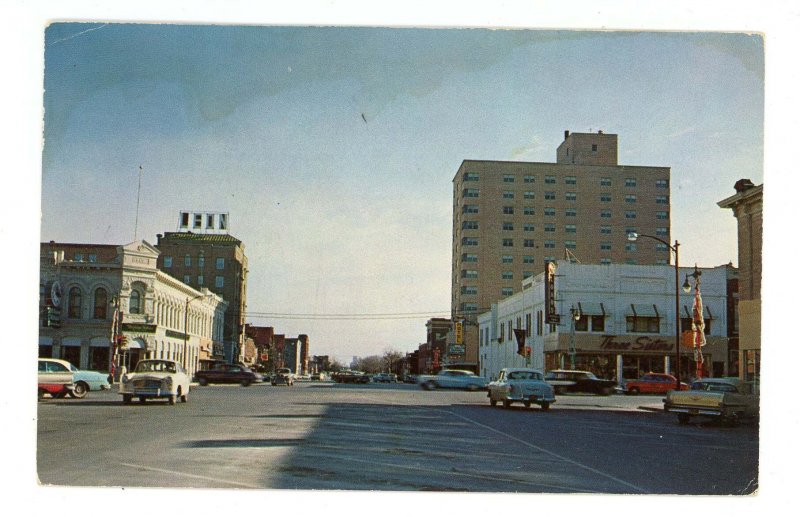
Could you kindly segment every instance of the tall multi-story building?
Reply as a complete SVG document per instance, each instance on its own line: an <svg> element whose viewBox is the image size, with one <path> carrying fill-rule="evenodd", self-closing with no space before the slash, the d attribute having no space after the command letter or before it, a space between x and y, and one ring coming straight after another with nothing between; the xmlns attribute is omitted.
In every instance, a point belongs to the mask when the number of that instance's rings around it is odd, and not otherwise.
<svg viewBox="0 0 800 517"><path fill-rule="evenodd" d="M564 140L558 148L556 163L464 160L453 180L453 238L451 310L453 321L464 321L465 362L478 362L476 317L494 303L519 291L523 279L543 271L546 263L566 256L586 264L608 264L615 263L649 265L670 264L670 249L652 238L629 243L626 236L632 232L656 236L668 243L671 235L670 218L670 167L618 165L618 135L602 133L572 133L565 131Z"/></svg>
<svg viewBox="0 0 800 517"><path fill-rule="evenodd" d="M739 277L738 282L738 302L737 313L738 319L739 377L749 381L757 381L760 376L761 326L761 287L762 265L763 203L763 184L756 186L748 179L740 179L734 186L736 194L717 203L722 208L731 209L737 220Z"/></svg>
<svg viewBox="0 0 800 517"><path fill-rule="evenodd" d="M228 304L223 332L223 350L214 350L214 355L230 362L244 361L244 326L248 264L242 241L228 234L228 214L204 212L200 213L180 212L179 231L157 235L157 247L161 252L158 258L158 268L171 276L196 289L206 288L222 297Z"/></svg>

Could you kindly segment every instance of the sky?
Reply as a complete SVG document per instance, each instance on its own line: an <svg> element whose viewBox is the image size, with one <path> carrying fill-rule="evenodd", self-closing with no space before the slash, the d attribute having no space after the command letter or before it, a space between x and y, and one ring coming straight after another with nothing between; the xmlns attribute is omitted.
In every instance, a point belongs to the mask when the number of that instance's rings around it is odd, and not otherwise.
<svg viewBox="0 0 800 517"><path fill-rule="evenodd" d="M230 211L232 234L245 241L251 268L249 302L252 311L445 314L449 311L452 178L463 159L553 161L564 131L602 130L619 135L620 163L672 167L672 235L681 242L681 263L707 266L736 261L735 218L715 203L733 193L732 184L742 176L760 184L766 171L763 339L764 343L760 494L751 498L636 498L651 514L666 515L689 508L745 515L793 502L784 446L798 422L786 409L797 351L788 336L797 281L794 271L797 176L793 158L798 130L797 8L794 2L576 0L503 2L306 0L257 8L247 1L177 1L11 0L0 4L0 39L4 64L0 118L5 165L0 200L0 238L15 245L0 256L11 296L2 297L6 346L36 342L38 243L47 240L120 244L133 241L139 164L144 169L138 236L152 242L158 233L175 230L180 209ZM141 507L141 491L40 487L35 483L36 407L32 398L6 397L0 405L10 417L3 442L15 448L13 467L1 471L15 499L28 505L45 497L130 515ZM408 351L424 340L424 318L352 322L254 321L291 333L310 332L315 352L349 357L379 353L386 345ZM436 501L475 514L498 513L524 505L568 504L599 515L616 514L626 498L575 498L439 494ZM230 503L264 508L263 492L192 491L191 496L162 490L160 503L211 509ZM421 499L405 495L387 504L387 493L363 493L355 504L403 516ZM496 28L435 31L239 29L242 24L255 26L422 27ZM302 500L317 513L353 507L353 493L302 494ZM226 24L193 38L190 28L109 26L107 20L153 23ZM271 509L281 504L303 514L296 492L269 492ZM501 28L578 28L596 32L505 33ZM32 383L18 367L2 382ZM63 20L84 20L84 25L52 25Z"/></svg>
<svg viewBox="0 0 800 517"><path fill-rule="evenodd" d="M249 262L248 321L288 335L309 334L314 354L334 356L344 361L389 350L411 351L426 340L425 320L449 316L452 224L452 178L464 159L553 162L564 131L618 133L620 164L672 167L672 235L682 243L682 263L709 267L736 261L735 218L715 203L733 194L733 183L743 177L762 184L764 101L764 44L760 35L737 34L400 28L279 27L101 23L54 23L45 30L43 178L41 241L123 244L141 238L155 244L159 233L177 230L179 210L229 212L231 234L244 242ZM312 314L317 316L267 317L263 314Z"/></svg>

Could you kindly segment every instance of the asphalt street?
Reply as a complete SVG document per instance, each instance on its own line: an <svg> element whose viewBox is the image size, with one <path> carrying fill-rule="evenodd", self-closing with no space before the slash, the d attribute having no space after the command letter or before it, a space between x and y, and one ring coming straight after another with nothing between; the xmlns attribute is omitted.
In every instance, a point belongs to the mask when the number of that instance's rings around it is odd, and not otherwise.
<svg viewBox="0 0 800 517"><path fill-rule="evenodd" d="M752 423L730 428L704 421L678 426L674 416L658 411L662 396L590 396L562 395L550 410L490 407L485 392L425 391L414 385L341 385L321 383L297 384L293 387L261 385L192 387L188 403L173 406L161 401L123 405L117 392L92 393L85 399L47 399L38 405L37 469L41 484L63 486L167 487L557 493L660 494L750 494L758 488L758 424Z"/></svg>

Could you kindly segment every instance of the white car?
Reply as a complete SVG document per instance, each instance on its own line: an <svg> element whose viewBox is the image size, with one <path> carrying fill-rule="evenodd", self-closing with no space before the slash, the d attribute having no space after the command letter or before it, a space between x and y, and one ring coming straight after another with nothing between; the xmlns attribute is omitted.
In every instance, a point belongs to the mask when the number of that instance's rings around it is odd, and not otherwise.
<svg viewBox="0 0 800 517"><path fill-rule="evenodd" d="M529 407L533 404L537 404L544 410L548 410L551 404L555 402L553 387L549 383L545 382L543 373L539 370L527 368L506 368L500 371L499 379L488 384L488 396L491 406L496 406L498 402L502 402L504 408L508 408L514 402L522 403L525 407Z"/></svg>
<svg viewBox="0 0 800 517"><path fill-rule="evenodd" d="M154 398L167 398L170 404L174 404L179 397L182 402L187 402L191 378L179 363L173 360L152 359L140 361L134 371L123 375L119 387L119 392L122 396L124 404L128 404L137 396L140 402Z"/></svg>
<svg viewBox="0 0 800 517"><path fill-rule="evenodd" d="M459 389L465 389L471 391L475 391L485 389L487 385L487 381L483 377L477 376L474 372L466 370L444 369L435 375L423 375L419 376L417 381L424 390L432 390L440 388Z"/></svg>

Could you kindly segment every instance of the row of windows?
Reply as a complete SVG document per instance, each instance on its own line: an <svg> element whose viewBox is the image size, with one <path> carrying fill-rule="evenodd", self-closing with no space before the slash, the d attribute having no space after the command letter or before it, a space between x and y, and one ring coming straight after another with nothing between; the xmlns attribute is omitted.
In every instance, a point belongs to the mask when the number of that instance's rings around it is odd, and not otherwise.
<svg viewBox="0 0 800 517"><path fill-rule="evenodd" d="M464 174L463 181L480 181L480 174L475 172L469 172ZM655 184L656 188L669 188L669 180L665 179L656 179ZM515 183L518 176L511 174L504 174L502 178L504 183ZM624 185L627 187L637 187L637 178L624 178ZM564 176L564 183L568 185L577 185L577 176ZM612 186L612 177L600 177L599 182L600 186ZM553 175L546 175L544 178L544 184L557 184L557 177ZM536 176L532 175L523 175L523 182L529 184L536 183Z"/></svg>
<svg viewBox="0 0 800 517"><path fill-rule="evenodd" d="M478 239L473 237L464 237L461 242L463 246L478 246ZM514 238L502 238L501 243L502 247L515 247ZM531 248L535 247L535 239L522 239L522 247ZM564 247L568 249L576 249L577 245L576 240L564 240ZM552 240L543 240L544 248L554 249L556 246L556 241ZM612 250L612 243L609 241L604 241L599 244L601 250ZM635 252L637 249L635 242L626 242L625 247L626 251ZM468 257L467 262L478 262L477 254L462 254L462 257ZM656 251L665 251L669 248L663 243L658 243L655 247ZM544 232L555 232L555 227L549 228L546 224Z"/></svg>
<svg viewBox="0 0 800 517"><path fill-rule="evenodd" d="M656 220L669 220L669 211L656 211L655 216ZM515 215L515 207L511 206L502 206L502 215ZM601 218L613 218L613 212L609 209L602 209L599 214ZM534 207L528 206L523 208L523 215L528 216L535 216L535 211ZM636 219L638 215L636 210L627 210L624 213L626 219ZM544 207L544 215L550 217L556 216L556 209L551 207ZM566 217L577 217L577 209L573 208L567 208L564 213ZM473 211L463 213L479 213L476 207Z"/></svg>
<svg viewBox="0 0 800 517"><path fill-rule="evenodd" d="M463 198L476 198L480 197L480 189L471 189L467 188L462 191ZM657 195L655 199L656 204L669 204L669 196L665 195ZM612 197L610 193L599 193L599 201L607 203L612 202ZM554 191L544 191L544 200L557 200L557 193ZM564 197L566 201L577 201L577 192L564 192ZM502 193L502 199L515 199L516 193L510 190L504 190ZM630 204L637 203L638 199L637 195L630 194L625 196L625 202ZM528 200L535 200L535 191L523 191L523 199ZM477 213L478 208L474 205L470 205L470 209L476 211L468 213ZM462 209L467 213L466 209Z"/></svg>
<svg viewBox="0 0 800 517"><path fill-rule="evenodd" d="M221 289L224 288L224 276L217 275L214 280L215 280L214 284L216 289L217 288ZM205 279L204 275L197 275L197 286L205 286ZM191 285L191 275L184 275L183 282L188 285Z"/></svg>
<svg viewBox="0 0 800 517"><path fill-rule="evenodd" d="M478 221L464 221L462 224L462 229L467 230L479 230L479 225ZM515 223L507 221L502 223L502 231L515 231ZM608 225L602 225L599 230L601 235L612 235L612 226ZM664 227L657 227L655 230L655 236L668 236L668 228ZM564 233L577 233L577 225L567 224L564 227ZM545 223L543 226L545 232L556 232L556 225L553 223ZM628 235L632 233L638 233L637 227L631 226L624 227L624 235ZM535 225L530 223L524 223L522 229L526 232L531 232L535 231ZM657 249L665 246L659 243Z"/></svg>
<svg viewBox="0 0 800 517"><path fill-rule="evenodd" d="M218 270L223 270L225 267L225 259L220 257L215 259L215 268ZM165 268L173 268L173 256L165 256L163 262ZM205 266L205 258L202 254L197 257L197 266L201 268ZM187 254L184 257L184 266L192 266L192 262L193 260L191 255Z"/></svg>
<svg viewBox="0 0 800 517"><path fill-rule="evenodd" d="M80 252L76 252L73 256L73 261L78 262L82 262L87 261L90 263L97 263L97 257L96 253L92 253L86 254Z"/></svg>

